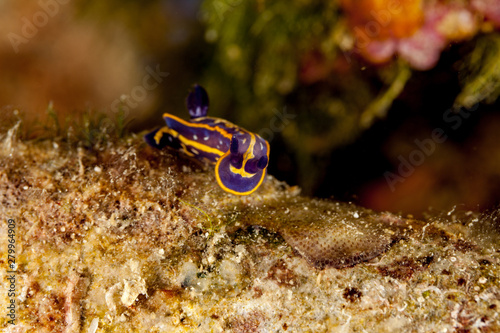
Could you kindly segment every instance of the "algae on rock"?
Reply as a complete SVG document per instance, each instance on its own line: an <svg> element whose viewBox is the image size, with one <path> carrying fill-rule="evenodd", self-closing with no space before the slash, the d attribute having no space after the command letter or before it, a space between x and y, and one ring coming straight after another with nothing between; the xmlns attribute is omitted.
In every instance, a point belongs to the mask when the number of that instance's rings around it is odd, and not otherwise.
<svg viewBox="0 0 500 333"><path fill-rule="evenodd" d="M374 332L423 330L432 331L467 329L500 329L497 310L500 305L498 233L498 213L481 216L471 212L429 217L427 221L412 221L390 214L377 214L351 204L314 200L299 196L297 190L270 177L253 196L237 197L223 192L216 184L212 170L171 150L153 151L136 135L97 144L90 149L79 149L61 139L20 141L13 132L3 134L0 164L1 259L6 263L7 219L16 221L16 326L9 325L7 317L1 316L0 325L6 332L30 331L55 332L102 330L169 332L328 331L337 330L354 331L369 327ZM374 252L363 254L363 246L372 241ZM0 307L5 309L9 301L3 289ZM336 260L345 255L346 261L324 261L325 253ZM383 252L376 261L361 262ZM362 251L357 258L352 251L355 247ZM333 241L311 243L315 238ZM5 282L7 269L0 273ZM307 257L314 252L320 257Z"/></svg>

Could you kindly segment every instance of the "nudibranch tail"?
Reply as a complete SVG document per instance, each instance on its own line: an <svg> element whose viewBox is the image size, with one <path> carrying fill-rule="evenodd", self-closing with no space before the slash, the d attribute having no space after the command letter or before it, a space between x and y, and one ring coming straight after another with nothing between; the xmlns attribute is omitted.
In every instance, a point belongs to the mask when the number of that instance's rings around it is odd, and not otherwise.
<svg viewBox="0 0 500 333"><path fill-rule="evenodd" d="M196 84L192 92L190 92L186 100L186 104L191 118L197 118L206 116L208 112L209 102L208 95L204 88Z"/></svg>
<svg viewBox="0 0 500 333"><path fill-rule="evenodd" d="M174 133L172 133L171 129L165 126L157 129L149 133L144 136L145 141L151 146L155 148L160 149L164 148L165 146L169 146L176 149L180 149L181 147L179 140L176 138Z"/></svg>

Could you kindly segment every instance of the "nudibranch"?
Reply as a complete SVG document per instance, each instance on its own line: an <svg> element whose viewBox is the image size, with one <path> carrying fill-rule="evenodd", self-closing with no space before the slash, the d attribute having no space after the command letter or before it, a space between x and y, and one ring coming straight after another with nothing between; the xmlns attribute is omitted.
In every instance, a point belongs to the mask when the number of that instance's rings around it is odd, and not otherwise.
<svg viewBox="0 0 500 333"><path fill-rule="evenodd" d="M238 195L247 195L252 193L261 185L265 178L270 152L269 143L260 136L223 119L211 117L207 117L209 103L208 94L202 86L195 85L193 91L189 93L186 103L191 119L187 121L166 112L163 116L167 126L159 128L144 136L146 142L153 147L160 149L166 146L172 147L181 151L187 155L215 165L215 176L220 187L227 192Z"/></svg>

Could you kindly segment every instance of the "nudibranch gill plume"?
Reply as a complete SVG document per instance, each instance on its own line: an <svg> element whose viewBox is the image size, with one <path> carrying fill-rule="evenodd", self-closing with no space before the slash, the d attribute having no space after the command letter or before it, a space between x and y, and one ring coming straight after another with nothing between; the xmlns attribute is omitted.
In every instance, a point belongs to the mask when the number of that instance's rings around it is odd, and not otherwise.
<svg viewBox="0 0 500 333"><path fill-rule="evenodd" d="M179 150L187 155L215 165L215 176L220 187L227 192L238 195L248 195L255 191L265 179L270 150L269 143L260 136L223 119L211 117L207 117L209 103L208 94L202 86L195 85L193 91L189 93L186 103L191 119L187 121L168 113L162 114L167 125L145 135L145 141L150 145L159 149L169 146Z"/></svg>

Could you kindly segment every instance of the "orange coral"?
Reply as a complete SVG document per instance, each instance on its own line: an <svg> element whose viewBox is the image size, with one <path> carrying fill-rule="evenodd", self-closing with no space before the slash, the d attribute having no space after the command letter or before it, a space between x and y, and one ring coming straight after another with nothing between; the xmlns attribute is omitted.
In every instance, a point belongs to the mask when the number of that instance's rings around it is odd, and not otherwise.
<svg viewBox="0 0 500 333"><path fill-rule="evenodd" d="M394 55L399 55L404 59L414 68L420 70L427 70L435 66L443 49L451 42L458 42L473 37L478 31L478 16L468 6L451 3L446 4L421 0L342 0L342 4L346 11L352 30L354 41L352 53L358 53L364 58L372 63L379 64L389 61Z"/></svg>
<svg viewBox="0 0 500 333"><path fill-rule="evenodd" d="M423 8L421 0L342 0L341 4L347 13L350 22L359 40L360 35L366 38L381 40L392 37L399 38L407 37L412 35L420 28L423 23Z"/></svg>

